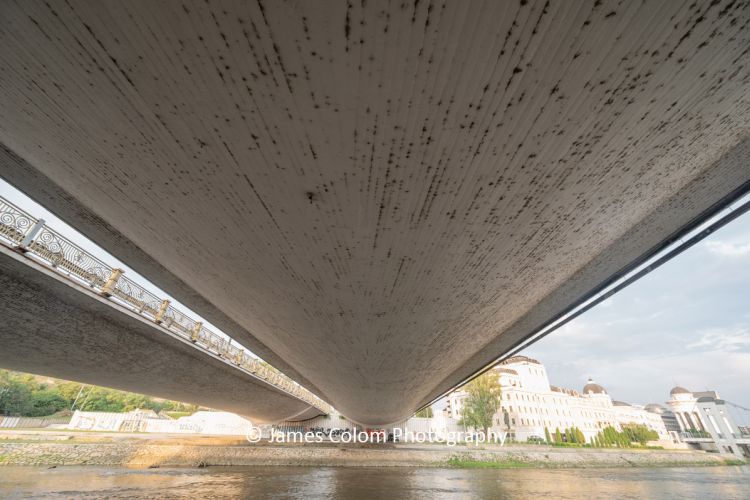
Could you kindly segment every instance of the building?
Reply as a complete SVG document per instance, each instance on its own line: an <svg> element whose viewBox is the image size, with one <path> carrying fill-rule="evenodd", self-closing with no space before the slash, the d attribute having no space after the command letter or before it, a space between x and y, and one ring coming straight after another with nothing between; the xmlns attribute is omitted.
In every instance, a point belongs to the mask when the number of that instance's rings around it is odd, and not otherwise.
<svg viewBox="0 0 750 500"><path fill-rule="evenodd" d="M676 436L670 435L661 414L650 411L647 406L635 405L620 401L613 401L613 410L617 421L620 427L627 424L632 424L643 425L657 433L659 437L659 441L673 441Z"/></svg>
<svg viewBox="0 0 750 500"><path fill-rule="evenodd" d="M680 439L679 437L681 430L674 412L660 404L651 403L645 406L644 409L649 412L660 416L670 437L674 442L678 442Z"/></svg>
<svg viewBox="0 0 750 500"><path fill-rule="evenodd" d="M750 428L741 421L737 414L741 409L721 399L716 391L691 392L683 387L677 386L670 391L670 400L666 402L674 414L680 429L681 439L695 448L721 453L733 454L744 457L750 457Z"/></svg>
<svg viewBox="0 0 750 500"><path fill-rule="evenodd" d="M643 407L614 402L604 388L590 379L581 392L551 385L545 368L539 361L523 356L513 356L492 369L498 376L501 388L501 409L495 414L493 430L508 432L509 439L521 441L536 437L545 438L545 428L550 434L574 427L582 431L587 441L591 441L603 429L610 426L620 431L623 424L642 424L657 432L660 439L669 440L669 434L660 415L647 411ZM462 389L449 394L446 414L455 419L460 419L464 401L468 395Z"/></svg>

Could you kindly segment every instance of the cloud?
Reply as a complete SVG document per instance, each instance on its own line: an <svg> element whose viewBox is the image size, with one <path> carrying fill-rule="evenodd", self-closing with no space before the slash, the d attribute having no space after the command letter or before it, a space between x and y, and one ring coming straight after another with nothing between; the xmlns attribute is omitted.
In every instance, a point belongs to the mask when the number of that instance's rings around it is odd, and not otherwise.
<svg viewBox="0 0 750 500"><path fill-rule="evenodd" d="M700 339L687 345L686 349L694 349L699 348L704 350L730 352L737 352L750 351L750 329L746 326L735 326L733 327L712 329L707 331L703 331Z"/></svg>
<svg viewBox="0 0 750 500"><path fill-rule="evenodd" d="M743 244L739 244L723 241L708 241L706 246L710 252L724 256L742 256L750 253L750 243Z"/></svg>
<svg viewBox="0 0 750 500"><path fill-rule="evenodd" d="M750 407L747 383L750 378L750 311L747 306L747 284L750 280L750 266L745 264L750 255L750 214L746 214L711 236L705 243L695 246L606 301L593 308L525 350L524 354L545 363L552 384L580 390L589 375L605 387L615 399L639 403L662 402L669 397L669 389L678 384L693 390L717 389L724 399Z"/></svg>

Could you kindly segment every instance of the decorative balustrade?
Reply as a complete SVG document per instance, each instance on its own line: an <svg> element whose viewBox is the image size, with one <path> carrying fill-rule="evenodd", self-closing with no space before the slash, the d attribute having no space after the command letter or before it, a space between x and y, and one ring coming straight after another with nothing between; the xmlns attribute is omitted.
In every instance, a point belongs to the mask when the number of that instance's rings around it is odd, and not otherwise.
<svg viewBox="0 0 750 500"><path fill-rule="evenodd" d="M239 368L255 376L328 414L334 410L331 406L287 377L255 357L239 345L233 344L231 338L217 334L175 307L124 275L123 270L107 265L46 225L44 220L35 218L10 202L0 197L0 239L35 260L74 280L95 290L105 297L145 317L166 329L190 341L195 345L234 364Z"/></svg>

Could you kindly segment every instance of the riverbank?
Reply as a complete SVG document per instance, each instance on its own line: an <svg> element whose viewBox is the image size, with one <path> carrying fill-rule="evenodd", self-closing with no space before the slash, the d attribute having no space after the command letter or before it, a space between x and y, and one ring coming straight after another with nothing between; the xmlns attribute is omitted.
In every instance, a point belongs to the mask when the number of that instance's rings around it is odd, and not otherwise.
<svg viewBox="0 0 750 500"><path fill-rule="evenodd" d="M89 465L139 467L272 466L397 467L516 468L576 468L631 467L706 466L737 464L719 455L696 451L683 451L620 449L555 448L543 445L490 446L478 447L410 444L406 443L383 445L346 445L327 443L308 445L297 444L273 445L263 443L251 444L239 438L211 437L119 435L96 433L16 433L0 434L0 465L33 465L42 466Z"/></svg>

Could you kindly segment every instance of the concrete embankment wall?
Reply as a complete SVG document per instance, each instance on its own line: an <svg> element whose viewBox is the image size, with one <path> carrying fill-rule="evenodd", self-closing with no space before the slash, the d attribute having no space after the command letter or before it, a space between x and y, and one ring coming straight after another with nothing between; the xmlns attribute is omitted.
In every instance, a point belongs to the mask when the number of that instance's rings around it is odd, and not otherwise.
<svg viewBox="0 0 750 500"><path fill-rule="evenodd" d="M232 466L255 465L340 466L419 466L438 467L450 465L451 460L501 462L516 466L549 467L590 467L720 465L724 463L723 456L691 451L621 450L565 450L543 447L519 447L496 450L438 447L411 448L407 446L380 448L290 446L212 446L169 444L109 443L4 443L0 445L0 464L15 465L95 465L144 467L167 466L184 466L188 467L208 465Z"/></svg>

